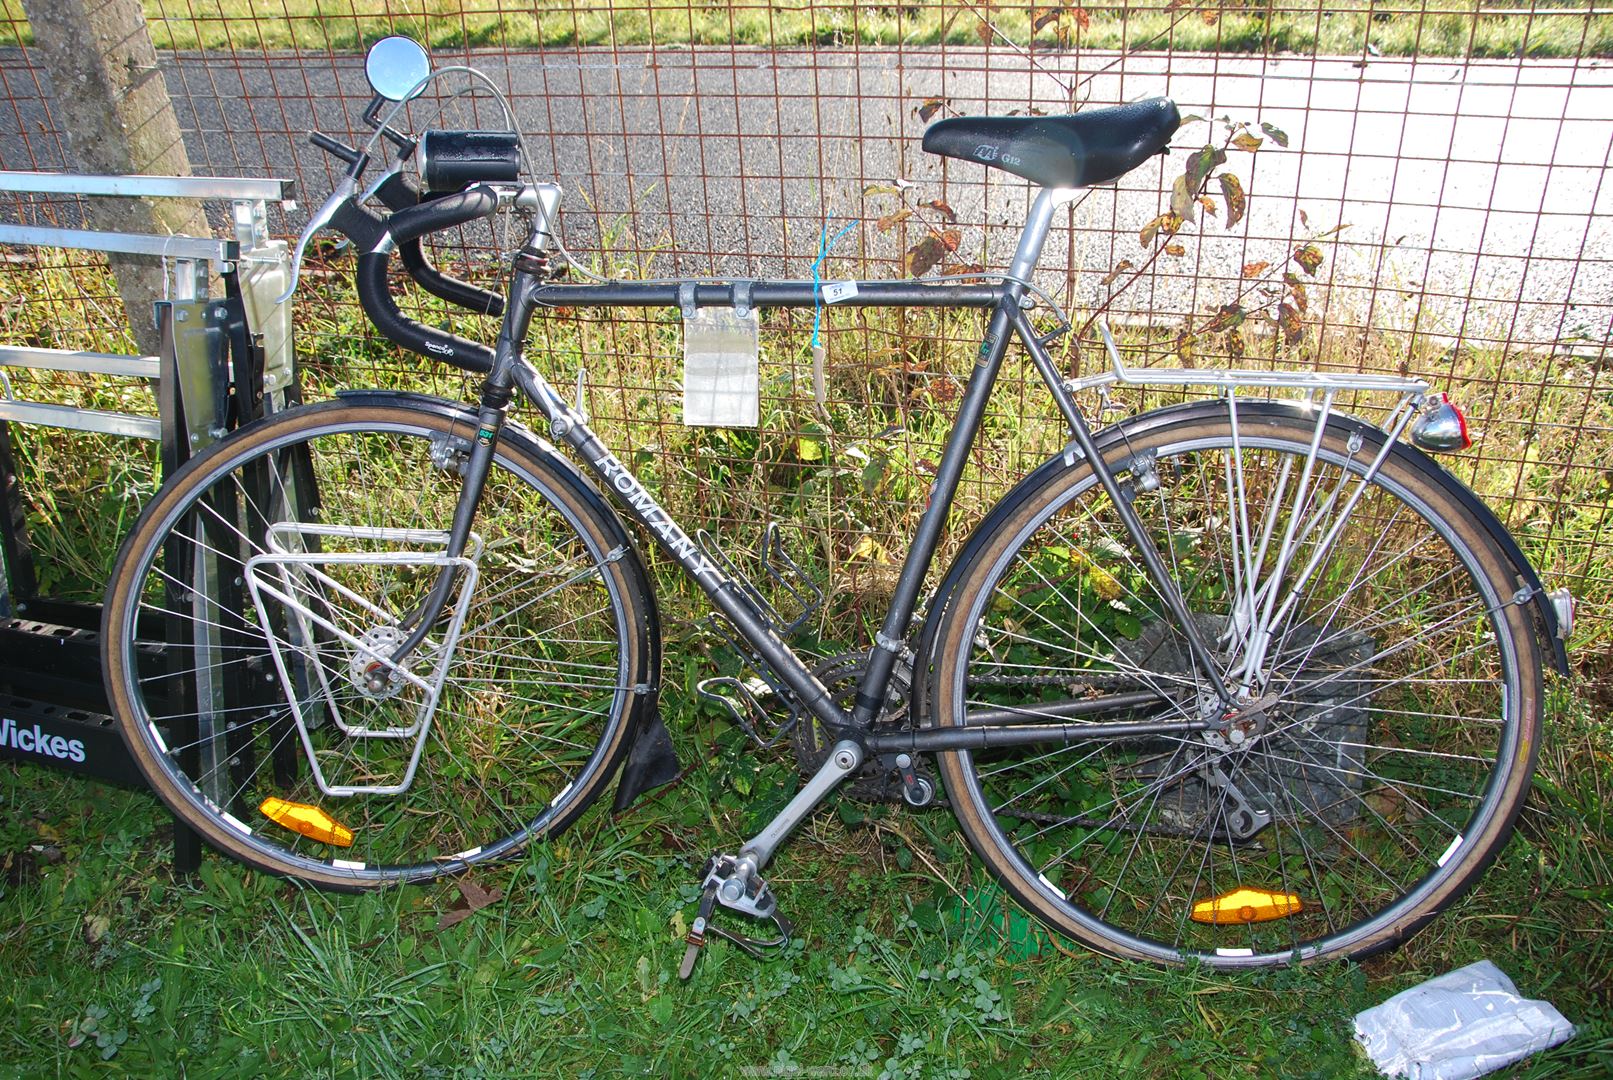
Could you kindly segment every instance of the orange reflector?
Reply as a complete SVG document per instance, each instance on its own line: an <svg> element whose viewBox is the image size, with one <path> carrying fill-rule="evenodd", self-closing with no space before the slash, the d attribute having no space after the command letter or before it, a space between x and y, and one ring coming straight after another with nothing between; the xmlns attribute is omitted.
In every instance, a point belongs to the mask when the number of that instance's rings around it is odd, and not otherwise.
<svg viewBox="0 0 1613 1080"><path fill-rule="evenodd" d="M348 848L353 843L353 832L338 822L330 815L316 806L284 800L276 797L269 797L264 800L259 810L271 820L289 830L318 841Z"/></svg>
<svg viewBox="0 0 1613 1080"><path fill-rule="evenodd" d="M1194 904L1191 914L1193 921L1215 925L1235 925L1279 919L1299 912L1304 908L1300 898L1292 894L1244 888L1238 888L1219 897L1199 901Z"/></svg>

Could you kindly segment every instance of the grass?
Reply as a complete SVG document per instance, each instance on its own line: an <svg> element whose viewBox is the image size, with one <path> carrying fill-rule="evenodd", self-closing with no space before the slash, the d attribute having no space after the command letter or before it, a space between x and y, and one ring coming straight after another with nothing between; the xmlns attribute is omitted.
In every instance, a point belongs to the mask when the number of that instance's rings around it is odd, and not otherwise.
<svg viewBox="0 0 1613 1080"><path fill-rule="evenodd" d="M710 1075L713 1058L786 1076L788 1064L846 1068L845 1076L1342 1077L1372 1075L1353 1050L1348 1017L1422 978L1483 957L1497 961L1528 994L1549 998L1582 1027L1579 1039L1512 1072L1527 1077L1603 1075L1613 1056L1609 1001L1607 781L1577 759L1613 737L1608 721L1560 698L1553 749L1523 828L1478 890L1405 949L1373 963L1231 977L1134 967L1056 948L1003 919L943 812L915 815L851 805L819 814L785 850L773 876L801 944L765 966L714 943L690 985L675 981L692 881L709 845L749 827L761 808L734 786L754 765L733 731L699 712L683 688L668 700L688 771L675 787L614 819L597 810L563 838L475 881L503 896L458 925L439 927L460 900L452 884L363 896L317 895L210 858L197 879L175 882L165 868L165 822L147 797L32 769L0 769L7 811L0 841L9 856L0 947L13 1019L0 1038L0 1062L22 1076L54 1075L493 1076ZM789 765L757 763L756 789L792 783ZM60 853L53 865L32 852Z"/></svg>
<svg viewBox="0 0 1613 1080"><path fill-rule="evenodd" d="M780 47L811 45L909 46L1005 44L1023 47L1356 55L1373 48L1382 54L1467 57L1584 57L1613 55L1613 16L1593 13L1589 4L1433 0L1415 5L1323 4L1315 0L1238 0L1210 3L1066 3L1064 14L1044 22L1038 17L1058 6L982 0L869 5L811 0L695 4L690 0L635 0L626 4L543 0L516 8L500 0L281 0L269 5L249 0L144 0L153 42L163 49L358 49L389 33L404 33L442 48L685 45L746 45ZM26 44L30 39L20 0L0 0L0 43Z"/></svg>
<svg viewBox="0 0 1613 1080"><path fill-rule="evenodd" d="M1514 1070L1514 1076L1602 1076L1613 1062L1613 757L1604 668L1608 619L1590 619L1575 650L1583 674L1554 686L1550 735L1520 831L1474 892L1404 949L1365 964L1232 977L1131 967L1072 950L1037 933L992 888L944 811L911 813L839 800L813 817L783 850L771 876L801 944L766 966L716 942L689 986L675 981L696 873L708 852L765 822L797 784L788 755L757 753L692 692L712 668L687 590L659 566L670 621L663 706L687 771L677 783L614 818L599 806L568 834L473 880L501 898L453 925L441 924L464 900L454 883L359 897L313 894L211 857L195 880L174 880L166 868L167 821L149 797L27 767L0 765L1 960L13 1020L0 1035L0 1069L23 1075L133 1074L320 1076L710 1075L720 1063L787 1075L792 1065L843 1069L846 1076L1372 1076L1352 1045L1349 1017L1412 983L1479 958L1494 959L1529 995L1549 998L1583 1029L1576 1041ZM683 429L675 421L674 323L565 316L536 329L534 351L562 386L583 357L597 379L587 402L607 437L680 515L719 517L737 536L753 535L761 507L797 526L798 552L829 585L840 631L825 649L856 643L858 618L877 617L894 552L909 533L978 326L958 317L870 312L866 324L836 323L829 415L813 410L799 360L802 320L771 316L762 433ZM1604 474L1568 463L1609 459L1613 402L1574 372L1533 370L1528 358L1462 355L1448 381L1488 387L1481 415L1494 425L1478 457L1453 459L1482 494L1505 499L1526 550L1549 571L1577 570L1593 589L1609 568L1574 564L1595 541ZM91 597L133 505L153 481L146 456L122 443L17 433L53 591ZM346 382L418 387L464 399L467 380L434 374L363 337L340 268L320 275L302 304L299 342L316 397ZM0 337L9 342L128 348L99 332L97 306L72 300L112 294L94 270L47 262L42 272L14 269L7 288L35 290L0 311ZM1014 371L1001 387L959 515L977 517L1004 486L1061 441L1052 411ZM1434 355L1384 340L1362 355L1357 343L1316 342L1311 362L1348 367L1430 366ZM62 379L18 391L115 408L145 391ZM1531 463L1520 472L1506 416L1585 415L1583 428L1518 435ZM1596 592L1581 599L1604 614L1611 598Z"/></svg>

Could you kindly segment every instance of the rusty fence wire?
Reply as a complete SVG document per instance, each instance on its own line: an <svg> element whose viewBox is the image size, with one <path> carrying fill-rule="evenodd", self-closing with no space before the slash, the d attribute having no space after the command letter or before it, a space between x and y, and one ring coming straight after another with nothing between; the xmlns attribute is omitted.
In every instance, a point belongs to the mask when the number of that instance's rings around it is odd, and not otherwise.
<svg viewBox="0 0 1613 1080"><path fill-rule="evenodd" d="M301 205L284 208L273 227L292 235L338 179L336 164L306 144L311 128L354 138L366 100L362 48L391 31L428 41L438 62L474 65L509 96L540 176L565 185L563 238L580 262L598 272L628 276L810 277L824 241L851 225L824 261L824 277L890 277L1003 269L1029 201L1028 185L1004 173L923 154L918 140L929 121L946 115L1061 113L1169 94L1188 117L1169 155L1085 196L1054 226L1039 280L1076 318L1060 358L1078 373L1104 363L1088 320L1102 309L1141 362L1291 366L1422 373L1463 404L1479 437L1474 449L1445 463L1494 504L1546 575L1584 597L1582 643L1605 661L1613 606L1613 371L1609 368L1613 296L1613 11L1578 3L1370 2L925 2L874 6L821 0L697 3L692 0L268 0L146 0L147 23L196 173L294 177ZM827 408L812 401L806 311L765 317L762 432L682 428L678 326L669 311L553 312L534 333L534 356L556 384L571 385L582 366L592 414L677 511L704 515L737 536L774 517L789 524L842 607L878 601L917 514L981 326L972 316L829 311L823 328L830 361ZM468 383L374 341L355 310L343 254L327 250L299 304L300 352L316 387L375 381L465 395ZM90 264L57 259L45 287L31 255L13 254L0 272L0 335L63 345L116 332L117 294ZM63 170L74 161L19 2L0 0L0 167ZM960 511L960 528L1060 441L1054 414L1030 372L1007 370ZM445 80L408 110L415 125L498 126L498 109ZM463 272L496 278L507 236L466 233L436 255ZM70 222L82 209L70 200L20 200L0 208L9 219Z"/></svg>

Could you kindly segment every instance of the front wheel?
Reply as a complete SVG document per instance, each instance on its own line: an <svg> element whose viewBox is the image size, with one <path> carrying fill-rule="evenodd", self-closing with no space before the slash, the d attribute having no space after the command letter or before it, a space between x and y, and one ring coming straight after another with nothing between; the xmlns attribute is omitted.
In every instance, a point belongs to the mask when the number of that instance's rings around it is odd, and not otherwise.
<svg viewBox="0 0 1613 1080"><path fill-rule="evenodd" d="M1538 642L1517 602L1517 572L1428 459L1396 446L1372 474L1384 436L1342 420L1327 424L1312 456L1317 413L1245 404L1236 413L1194 411L1112 441L1106 457L1167 565L1238 707L1228 711L1209 690L1091 468L1079 459L1046 477L974 544L938 634L933 688L936 725L1214 719L1210 729L942 754L939 765L955 815L989 869L1048 925L1107 954L1168 964L1194 959L1216 967L1257 966L1370 953L1403 940L1466 890L1504 843L1530 783L1543 697Z"/></svg>
<svg viewBox="0 0 1613 1080"><path fill-rule="evenodd" d="M580 479L527 437L501 437L464 556L448 558L444 544L477 428L473 414L400 396L391 400L335 401L292 410L247 428L200 455L172 478L143 513L119 555L104 609L104 665L109 697L133 756L163 801L216 848L252 866L326 887L352 889L425 878L512 854L573 821L608 785L627 744L635 689L648 681L647 586L618 522ZM429 597L442 581L449 591L435 619Z"/></svg>

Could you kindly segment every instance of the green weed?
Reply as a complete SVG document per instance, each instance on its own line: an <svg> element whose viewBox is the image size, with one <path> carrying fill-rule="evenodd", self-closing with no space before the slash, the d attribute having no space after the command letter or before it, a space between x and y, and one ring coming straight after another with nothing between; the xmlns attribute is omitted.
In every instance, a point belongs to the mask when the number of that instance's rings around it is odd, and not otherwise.
<svg viewBox="0 0 1613 1080"><path fill-rule="evenodd" d="M626 5L590 5L571 0L539 0L516 9L501 0L398 0L379 6L284 0L269 19L250 0L144 0L153 40L159 49L272 49L359 50L386 34L405 33L439 48L714 46L1000 46L1046 50L1117 50L1329 55L1381 54L1489 58L1591 57L1613 55L1613 17L1583 4L1436 0L1408 10L1314 2L1146 3L1119 2L1049 5L944 2L865 5L817 0L786 0L766 5L735 2L699 4L686 0L646 0ZM0 0L0 44L27 44L32 40L19 0Z"/></svg>

